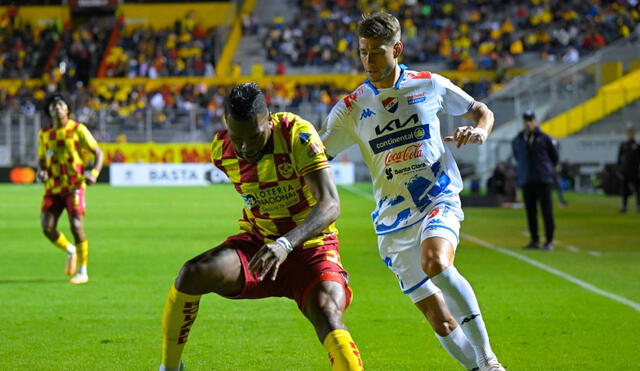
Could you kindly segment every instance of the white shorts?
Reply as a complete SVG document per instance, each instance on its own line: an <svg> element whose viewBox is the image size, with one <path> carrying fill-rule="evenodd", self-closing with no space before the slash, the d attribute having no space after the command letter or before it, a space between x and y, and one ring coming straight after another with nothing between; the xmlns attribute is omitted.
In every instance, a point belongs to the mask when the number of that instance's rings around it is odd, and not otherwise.
<svg viewBox="0 0 640 371"><path fill-rule="evenodd" d="M462 211L457 205L438 204L430 209L428 216L421 221L400 231L378 236L378 243L380 255L383 261L396 276L403 294L408 294L414 304L440 291L423 271L421 264L421 245L424 240L433 237L441 237L450 241L454 249L457 247Z"/></svg>

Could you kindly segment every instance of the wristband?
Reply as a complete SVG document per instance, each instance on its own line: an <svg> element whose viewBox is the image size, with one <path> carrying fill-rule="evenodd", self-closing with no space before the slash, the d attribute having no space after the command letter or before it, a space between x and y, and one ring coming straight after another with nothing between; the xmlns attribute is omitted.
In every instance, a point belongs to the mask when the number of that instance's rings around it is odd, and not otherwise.
<svg viewBox="0 0 640 371"><path fill-rule="evenodd" d="M286 252L289 253L293 250L293 247L288 239L284 237L280 237L275 240L276 244L277 243L282 247L283 247Z"/></svg>
<svg viewBox="0 0 640 371"><path fill-rule="evenodd" d="M90 170L90 175L97 179L98 176L100 172L99 170L94 168L95 169Z"/></svg>

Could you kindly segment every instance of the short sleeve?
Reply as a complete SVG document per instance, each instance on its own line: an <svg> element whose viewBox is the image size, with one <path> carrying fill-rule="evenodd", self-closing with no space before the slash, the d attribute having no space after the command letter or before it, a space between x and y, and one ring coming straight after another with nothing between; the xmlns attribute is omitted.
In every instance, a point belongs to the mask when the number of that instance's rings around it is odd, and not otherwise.
<svg viewBox="0 0 640 371"><path fill-rule="evenodd" d="M330 157L334 157L352 145L354 142L349 134L347 130L348 125L351 119L345 106L343 101L339 101L332 109L327 118L321 130L320 135L325 147L327 153Z"/></svg>
<svg viewBox="0 0 640 371"><path fill-rule="evenodd" d="M46 153L44 141L44 135L42 130L39 131L38 140L38 158L41 162L45 160Z"/></svg>
<svg viewBox="0 0 640 371"><path fill-rule="evenodd" d="M80 143L82 147L92 149L92 150L98 148L98 144L97 142L91 133L85 125L79 123L78 128L78 135Z"/></svg>
<svg viewBox="0 0 640 371"><path fill-rule="evenodd" d="M300 176L304 176L312 172L329 167L328 161L325 152L324 147L317 132L311 123L307 121L298 118L295 122L292 132L291 140L292 142L291 151L293 156L295 169Z"/></svg>
<svg viewBox="0 0 640 371"><path fill-rule="evenodd" d="M444 111L454 116L462 115L468 112L474 105L475 101L472 97L459 87L452 83L449 79L437 74L433 74L433 82L442 104Z"/></svg>

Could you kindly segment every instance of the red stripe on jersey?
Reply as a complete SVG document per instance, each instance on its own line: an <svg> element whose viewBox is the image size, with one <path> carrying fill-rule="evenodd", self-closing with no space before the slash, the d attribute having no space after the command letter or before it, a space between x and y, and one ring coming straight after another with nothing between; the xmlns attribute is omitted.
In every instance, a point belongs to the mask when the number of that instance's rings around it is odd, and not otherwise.
<svg viewBox="0 0 640 371"><path fill-rule="evenodd" d="M414 72L416 73L411 72L407 73L408 76L413 79L431 79L432 76L431 76L430 72L426 71L423 71L419 72Z"/></svg>
<svg viewBox="0 0 640 371"><path fill-rule="evenodd" d="M310 206L309 200L305 197L304 192L302 186L297 192L300 200L298 203L288 208L288 210L291 215L295 215L309 208Z"/></svg>
<svg viewBox="0 0 640 371"><path fill-rule="evenodd" d="M293 219L293 218L289 217L287 218L281 218L273 219L273 221L279 234L283 235L295 228L297 225Z"/></svg>
<svg viewBox="0 0 640 371"><path fill-rule="evenodd" d="M274 182L259 182L259 186L258 184L259 189L265 189L278 186L280 184L276 181L272 181Z"/></svg>
<svg viewBox="0 0 640 371"><path fill-rule="evenodd" d="M239 160L240 180L242 183L249 182L259 182L258 175L258 168L257 164L251 163L241 159Z"/></svg>
<svg viewBox="0 0 640 371"><path fill-rule="evenodd" d="M283 117L281 121L280 122L280 130L283 136L284 141L287 148L287 152L291 153L291 129L296 120L290 121L287 117Z"/></svg>
<svg viewBox="0 0 640 371"><path fill-rule="evenodd" d="M324 235L323 240L324 244L335 244L339 243L338 236L335 234L326 234L328 235Z"/></svg>
<svg viewBox="0 0 640 371"><path fill-rule="evenodd" d="M217 136L218 140L222 140L222 154L221 158L223 159L236 158L235 150L232 143L229 138L227 130L223 129L218 132Z"/></svg>
<svg viewBox="0 0 640 371"><path fill-rule="evenodd" d="M316 170L320 170L329 167L329 163L326 160L321 162L313 163L301 169L300 170L300 174L305 175Z"/></svg>
<svg viewBox="0 0 640 371"><path fill-rule="evenodd" d="M242 183L234 183L234 186L236 190L239 194L242 194L242 187L241 189Z"/></svg>

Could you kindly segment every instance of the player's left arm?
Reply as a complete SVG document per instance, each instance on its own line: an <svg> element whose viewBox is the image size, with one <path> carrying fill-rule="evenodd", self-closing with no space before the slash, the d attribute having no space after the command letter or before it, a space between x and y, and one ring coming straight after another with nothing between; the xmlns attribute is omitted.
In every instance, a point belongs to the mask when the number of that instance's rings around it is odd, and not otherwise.
<svg viewBox="0 0 640 371"><path fill-rule="evenodd" d="M476 144L481 144L485 142L494 125L494 115L487 105L481 102L476 101L468 112L462 116L473 122L474 126L463 126L456 129L453 136L444 137L444 140L448 142L456 142L456 146L457 148L470 142Z"/></svg>
<svg viewBox="0 0 640 371"><path fill-rule="evenodd" d="M93 167L85 169L84 174L85 180L88 185L91 185L96 183L99 174L103 166L104 156L97 142L88 129L84 125L80 125L78 133L80 140L81 145L88 149L94 156L95 160L93 166Z"/></svg>
<svg viewBox="0 0 640 371"><path fill-rule="evenodd" d="M310 173L303 177L312 192L317 202L303 221L297 226L277 240L266 244L258 251L249 264L249 269L251 273L258 271L260 281L269 275L271 280L275 280L280 265L285 261L288 254L295 246L299 246L307 240L319 234L339 217L340 211L339 196L331 174L331 169L327 167Z"/></svg>
<svg viewBox="0 0 640 371"><path fill-rule="evenodd" d="M99 146L92 147L90 150L93 154L95 158L94 166L85 170L85 180L88 185L95 184L98 176L103 166L104 156L102 151Z"/></svg>

